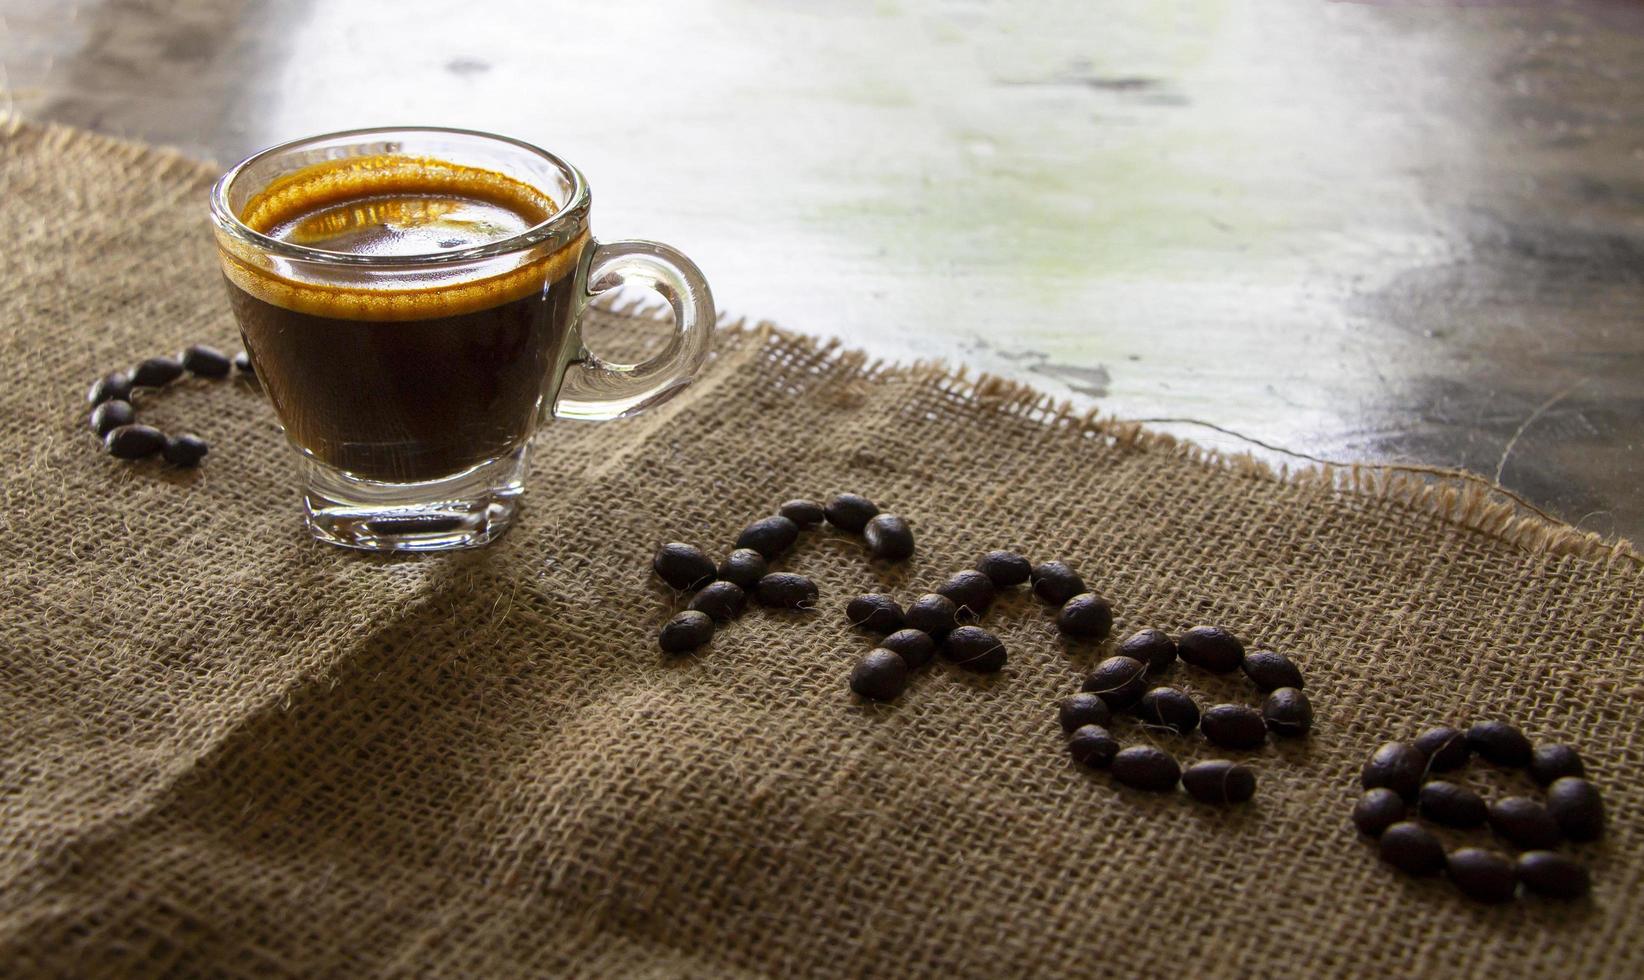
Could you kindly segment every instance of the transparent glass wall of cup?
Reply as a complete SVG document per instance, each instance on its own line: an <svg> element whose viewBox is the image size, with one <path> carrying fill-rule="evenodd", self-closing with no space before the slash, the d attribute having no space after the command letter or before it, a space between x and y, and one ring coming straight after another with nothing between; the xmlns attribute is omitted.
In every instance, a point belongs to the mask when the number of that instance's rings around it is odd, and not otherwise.
<svg viewBox="0 0 1644 980"><path fill-rule="evenodd" d="M228 171L211 190L211 210L221 264L253 366L291 442L306 458L305 517L316 539L369 551L441 550L482 545L505 531L516 514L533 434L542 417L609 420L636 414L675 395L691 382L709 350L715 315L710 289L694 263L670 247L645 241L597 242L589 236L590 193L582 173L552 154L522 142L483 133L433 128L383 128L325 135L291 142L257 153ZM244 222L248 206L333 160L355 169L420 159L502 176L542 192L558 209L518 234L472 247L410 255L327 251L265 234ZM666 348L641 364L608 363L584 346L579 327L592 293L626 283L652 289L672 305L675 328ZM486 374L477 377L470 361L482 355ZM488 308L485 296L507 296L508 303Z"/></svg>

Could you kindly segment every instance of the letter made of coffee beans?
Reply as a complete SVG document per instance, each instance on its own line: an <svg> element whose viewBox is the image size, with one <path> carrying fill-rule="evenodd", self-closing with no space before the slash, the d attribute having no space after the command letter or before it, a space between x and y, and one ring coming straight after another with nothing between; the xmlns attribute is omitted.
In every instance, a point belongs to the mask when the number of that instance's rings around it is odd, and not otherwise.
<svg viewBox="0 0 1644 980"><path fill-rule="evenodd" d="M254 377L248 356L243 352L233 359L208 345L196 344L188 347L176 358L161 356L145 359L129 371L113 371L95 381L87 392L87 400L93 407L87 422L111 457L134 462L157 455L173 466L190 468L198 466L210 451L207 442L191 432L168 436L153 427L138 422L134 397L140 391L165 389L187 374L206 379L226 379L239 364L245 377Z"/></svg>

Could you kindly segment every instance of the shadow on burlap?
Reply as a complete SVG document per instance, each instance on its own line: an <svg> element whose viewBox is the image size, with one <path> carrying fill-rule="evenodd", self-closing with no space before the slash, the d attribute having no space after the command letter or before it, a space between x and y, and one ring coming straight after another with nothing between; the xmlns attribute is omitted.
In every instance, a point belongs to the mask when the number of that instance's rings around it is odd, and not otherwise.
<svg viewBox="0 0 1644 980"><path fill-rule="evenodd" d="M198 340L234 345L203 218L208 171L173 156L71 131L14 123L0 141L1 444L8 455L0 518L0 959L12 975L902 975L1638 975L1644 968L1640 894L1644 578L1631 551L1516 515L1479 492L1353 472L1299 480L1216 459L1126 425L1064 415L1024 389L921 370L889 370L772 330L731 329L700 385L652 416L604 426L552 423L541 436L524 519L501 543L477 553L389 560L316 547L298 526L295 459L252 385L188 382L139 409L164 426L189 425L215 447L198 474L108 460L83 426L83 389L98 372ZM1068 762L1053 710L1103 650L1062 644L1045 610L1027 595L1007 599L989 620L1012 650L1003 674L982 679L934 666L893 706L858 704L843 680L868 643L842 624L847 597L877 587L909 599L996 545L1069 560L1116 603L1118 632L1219 622L1300 662L1319 717L1313 738L1243 754L1261 779L1255 803L1227 811L1125 790ZM1591 902L1475 907L1441 880L1411 881L1384 868L1347 822L1359 764L1377 742L1433 724L1497 717L1580 747L1611 808L1610 836L1583 849L1596 879ZM821 582L821 609L807 616L751 611L695 658L663 660L655 628L682 603L647 574L655 544L677 537L722 553L741 526L788 497L862 491L910 519L920 551L905 567L870 568L856 539L813 531L786 564ZM1209 699L1256 701L1253 690L1178 667L1172 679ZM1150 736L1121 721L1122 741L1155 740L1187 761L1215 754L1200 740ZM605 335L643 334L642 322L606 317Z"/></svg>

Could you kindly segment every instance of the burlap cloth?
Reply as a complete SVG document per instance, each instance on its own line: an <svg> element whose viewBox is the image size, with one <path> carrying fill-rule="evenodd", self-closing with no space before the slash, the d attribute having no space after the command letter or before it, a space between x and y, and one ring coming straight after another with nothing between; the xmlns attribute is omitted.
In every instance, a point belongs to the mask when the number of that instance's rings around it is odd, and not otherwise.
<svg viewBox="0 0 1644 980"><path fill-rule="evenodd" d="M0 444L6 456L0 527L0 972L16 975L229 975L996 976L1637 975L1644 970L1639 769L1644 762L1644 578L1631 554L1459 490L1361 473L1298 480L1205 455L1129 426L1065 413L1026 390L925 369L891 370L771 329L727 328L716 361L689 395L640 420L604 425L553 424L542 434L523 524L478 553L387 560L313 545L297 522L295 459L250 385L190 382L141 409L163 425L194 428L216 447L198 474L109 460L84 428L83 389L99 372L199 340L236 346L203 220L210 170L168 154L75 132L12 123L0 143ZM1053 711L1101 651L1064 645L1037 602L1017 596L989 618L1013 652L1003 674L985 679L934 666L893 706L858 704L844 678L868 643L843 625L846 598L874 587L909 597L996 545L1069 560L1116 603L1119 631L1220 622L1301 662L1320 718L1313 738L1248 753L1261 781L1255 803L1226 811L1122 789L1069 763ZM1381 739L1489 716L1580 747L1612 810L1609 838L1586 848L1597 885L1591 902L1475 906L1442 880L1410 881L1379 863L1347 822L1361 759ZM857 541L829 531L807 535L787 566L816 576L824 595L815 615L748 614L696 658L663 660L654 634L679 601L650 578L647 559L661 540L690 539L722 554L741 526L788 497L861 491L909 518L920 536L918 557L886 574L870 569ZM1207 698L1255 700L1243 682L1177 669L1176 679ZM1186 760L1216 754L1199 740L1159 738ZM642 333L635 321L606 317L605 334Z"/></svg>

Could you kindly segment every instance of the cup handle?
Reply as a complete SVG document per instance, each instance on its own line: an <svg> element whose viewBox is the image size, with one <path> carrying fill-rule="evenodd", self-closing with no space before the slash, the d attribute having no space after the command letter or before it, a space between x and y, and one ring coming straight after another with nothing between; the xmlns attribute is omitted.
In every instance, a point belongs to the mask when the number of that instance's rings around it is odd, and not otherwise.
<svg viewBox="0 0 1644 980"><path fill-rule="evenodd" d="M589 298L626 282L646 286L664 298L673 308L675 330L665 350L638 364L613 363L602 359L583 344L581 312L570 339L576 352L563 377L553 411L555 417L592 421L611 420L635 415L678 395L694 380L710 348L717 314L710 290L699 268L685 255L664 244L639 239L607 243L594 242L586 280Z"/></svg>

